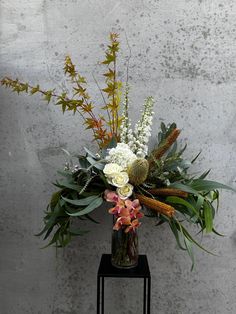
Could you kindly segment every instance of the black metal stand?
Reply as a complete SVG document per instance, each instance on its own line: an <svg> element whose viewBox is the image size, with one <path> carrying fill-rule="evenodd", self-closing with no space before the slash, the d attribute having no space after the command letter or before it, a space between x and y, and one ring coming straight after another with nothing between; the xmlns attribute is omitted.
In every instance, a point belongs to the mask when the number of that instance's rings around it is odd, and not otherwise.
<svg viewBox="0 0 236 314"><path fill-rule="evenodd" d="M143 314L150 314L151 284L151 279L149 267L147 257L146 255L139 255L138 265L136 267L129 269L121 269L114 267L111 263L111 254L103 254L101 259L100 264L97 275L97 314L104 314L104 277L112 277L135 278L144 278L143 305Z"/></svg>

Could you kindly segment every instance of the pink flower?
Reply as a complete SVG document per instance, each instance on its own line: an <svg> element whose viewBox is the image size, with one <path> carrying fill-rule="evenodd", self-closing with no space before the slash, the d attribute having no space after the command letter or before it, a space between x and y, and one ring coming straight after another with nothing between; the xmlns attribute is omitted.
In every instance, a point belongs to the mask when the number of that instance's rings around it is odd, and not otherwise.
<svg viewBox="0 0 236 314"><path fill-rule="evenodd" d="M105 200L108 202L112 202L116 203L120 201L120 199L118 195L114 192L109 190L105 190L104 195Z"/></svg>
<svg viewBox="0 0 236 314"><path fill-rule="evenodd" d="M132 221L130 226L129 226L125 229L125 233L127 233L131 231L135 231L135 229L139 227L141 224L138 220L139 219L136 219Z"/></svg>
<svg viewBox="0 0 236 314"><path fill-rule="evenodd" d="M116 192L108 190L105 190L104 195L104 197L106 201L115 203L114 207L109 209L109 213L115 215L117 219L113 229L118 231L118 230L124 226L125 226L125 232L127 233L134 230L139 227L141 223L139 222L138 218L142 218L144 216L143 215L140 211L141 207L138 199L136 199L132 201L129 199L123 200L118 196Z"/></svg>
<svg viewBox="0 0 236 314"><path fill-rule="evenodd" d="M131 210L135 209L140 210L141 208L140 204L138 199L136 199L133 201L132 201L129 199L128 198L125 202L126 207L130 209L128 210Z"/></svg>
<svg viewBox="0 0 236 314"><path fill-rule="evenodd" d="M119 217L116 221L115 225L114 225L113 229L118 231L123 225L129 225L131 224L131 220L130 217L128 217L122 216L124 217Z"/></svg>
<svg viewBox="0 0 236 314"><path fill-rule="evenodd" d="M116 215L120 212L120 208L117 204L115 207L109 209L109 213L115 215Z"/></svg>
<svg viewBox="0 0 236 314"><path fill-rule="evenodd" d="M135 201L127 200L126 199L125 204L128 209L129 207L131 219L136 218L142 218L143 216L143 215L140 211L141 207L138 199L133 200Z"/></svg>

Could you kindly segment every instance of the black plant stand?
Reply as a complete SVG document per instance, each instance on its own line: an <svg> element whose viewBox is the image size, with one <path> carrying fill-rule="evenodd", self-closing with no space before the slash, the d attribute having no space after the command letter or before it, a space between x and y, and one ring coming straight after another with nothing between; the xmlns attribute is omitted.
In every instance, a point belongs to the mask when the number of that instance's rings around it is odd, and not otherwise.
<svg viewBox="0 0 236 314"><path fill-rule="evenodd" d="M111 263L111 254L103 254L101 259L100 264L97 275L97 314L104 314L104 278L107 277L122 278L120 277L127 278L144 278L143 305L143 314L150 314L151 283L151 279L149 267L147 257L146 255L139 255L138 264L136 267L129 269L121 269L114 267Z"/></svg>

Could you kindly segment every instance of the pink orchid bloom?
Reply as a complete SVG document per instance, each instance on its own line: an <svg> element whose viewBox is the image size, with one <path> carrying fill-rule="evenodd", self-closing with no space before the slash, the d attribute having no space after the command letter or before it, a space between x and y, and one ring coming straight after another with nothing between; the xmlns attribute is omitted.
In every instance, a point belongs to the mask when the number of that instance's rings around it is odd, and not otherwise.
<svg viewBox="0 0 236 314"><path fill-rule="evenodd" d="M137 208L139 211L141 208L141 207L138 199L136 199L132 201L130 199L126 199L128 200L125 200L125 204L128 209L129 207L129 210L132 210Z"/></svg>
<svg viewBox="0 0 236 314"><path fill-rule="evenodd" d="M135 218L141 218L145 215L139 211L140 210L135 208L130 214L130 215L132 219Z"/></svg>
<svg viewBox="0 0 236 314"><path fill-rule="evenodd" d="M104 195L104 197L107 202L111 202L118 203L120 200L119 196L114 192L109 190L105 190Z"/></svg>
<svg viewBox="0 0 236 314"><path fill-rule="evenodd" d="M141 207L138 199L136 199L133 201L132 201L128 199L128 200L125 201L126 208L127 207L130 211L131 220L133 218L142 218L143 216L143 215L140 211Z"/></svg>
<svg viewBox="0 0 236 314"><path fill-rule="evenodd" d="M123 217L119 217L116 222L113 228L113 229L118 231L123 225L129 225L131 224L131 220L130 217L126 217L122 216Z"/></svg>
<svg viewBox="0 0 236 314"><path fill-rule="evenodd" d="M138 220L139 219L136 219L132 221L130 226L129 226L125 229L125 233L127 233L131 231L135 231L135 229L139 227L141 224Z"/></svg>
<svg viewBox="0 0 236 314"><path fill-rule="evenodd" d="M115 207L109 209L108 212L111 214L116 215L120 212L120 208L117 204Z"/></svg>
<svg viewBox="0 0 236 314"><path fill-rule="evenodd" d="M119 215L122 217L126 217L130 216L130 212L128 208L124 207L123 206L120 210Z"/></svg>

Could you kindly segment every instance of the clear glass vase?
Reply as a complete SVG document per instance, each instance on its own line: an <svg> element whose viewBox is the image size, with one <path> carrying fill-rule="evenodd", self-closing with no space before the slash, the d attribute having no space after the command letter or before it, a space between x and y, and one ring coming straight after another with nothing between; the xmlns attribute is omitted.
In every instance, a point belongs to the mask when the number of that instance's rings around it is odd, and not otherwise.
<svg viewBox="0 0 236 314"><path fill-rule="evenodd" d="M111 259L112 265L118 268L124 268L126 269L135 267L138 263L138 237L137 230L132 230L127 233L126 234L123 228L122 228L117 231L113 229L112 236L112 250Z"/></svg>

